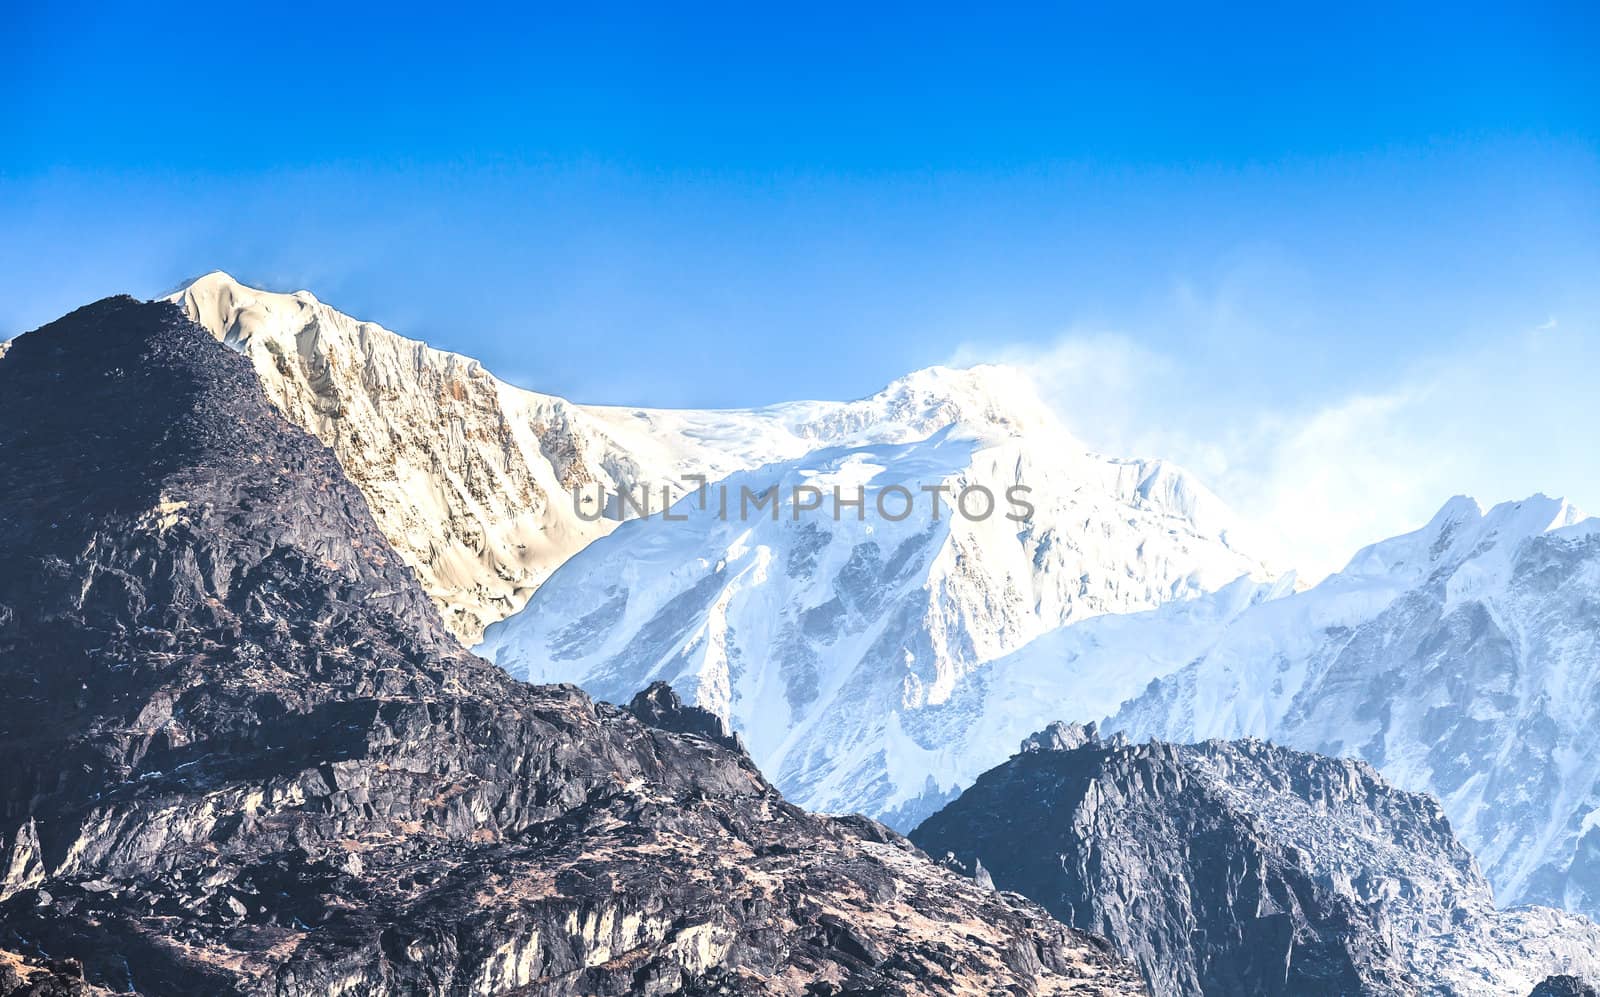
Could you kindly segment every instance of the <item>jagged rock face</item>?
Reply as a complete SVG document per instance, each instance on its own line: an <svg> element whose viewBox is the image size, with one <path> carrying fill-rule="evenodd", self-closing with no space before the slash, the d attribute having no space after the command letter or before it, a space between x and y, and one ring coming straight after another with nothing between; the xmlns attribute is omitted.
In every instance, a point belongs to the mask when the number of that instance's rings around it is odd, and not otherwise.
<svg viewBox="0 0 1600 997"><path fill-rule="evenodd" d="M1030 895L1069 923L1092 923L1139 964L1157 994L1344 994L1361 992L1368 977L1392 986L1392 961L1377 940L1354 932L1356 911L1320 890L1309 870L1273 855L1269 844L1235 826L1235 817L1190 776L1171 746L1123 750L1030 751L983 778L913 832L913 840L934 855L951 853L967 867L980 860L997 887Z"/></svg>
<svg viewBox="0 0 1600 997"><path fill-rule="evenodd" d="M738 735L730 732L724 720L712 712L699 707L686 705L667 683L657 682L637 694L629 704L628 710L648 725L679 733L696 735L742 752L743 748Z"/></svg>
<svg viewBox="0 0 1600 997"><path fill-rule="evenodd" d="M816 818L784 802L747 759L662 689L648 690L632 712L593 701L573 687L527 687L461 650L329 451L283 419L266 400L247 361L223 349L171 305L105 300L15 341L0 366L0 938L9 949L80 959L92 984L173 995L773 993L957 993L999 987L1027 993L1138 993L1137 975L1093 940L1051 920L1039 909L945 874L901 838L869 822Z"/></svg>
<svg viewBox="0 0 1600 997"><path fill-rule="evenodd" d="M395 558L371 522L364 500L316 441L286 429L264 404L248 365L219 358L208 342L198 358L193 331L166 306L146 308L112 298L17 340L4 362L0 410L0 457L4 462L4 516L0 518L0 645L4 654L7 737L0 744L8 814L37 813L62 801L82 801L133 776L209 756L225 760L234 738L257 739L262 714L303 712L332 695L394 696L436 691L444 673L417 662L463 659L405 565Z"/></svg>
<svg viewBox="0 0 1600 997"><path fill-rule="evenodd" d="M598 480L605 472L597 465L611 455L570 424L583 416L562 400L522 392L493 378L474 360L430 348L331 309L308 294L260 293L218 273L203 277L173 297L190 317L251 360L269 397L282 413L334 449L349 477L364 491L387 538L419 573L425 587L462 639L474 641L486 624L518 608L553 566L616 524L603 518L588 524L571 513L566 490Z"/></svg>
<svg viewBox="0 0 1600 997"><path fill-rule="evenodd" d="M1041 751L1067 751L1089 744L1097 743L1099 739L1097 724L1064 723L1057 721L1050 724L1043 730L1030 735L1022 741L1020 749L1022 753Z"/></svg>
<svg viewBox="0 0 1600 997"><path fill-rule="evenodd" d="M1499 912L1472 858L1454 837L1436 801L1390 788L1367 763L1303 754L1252 740L1181 746L1093 740L1082 728L1042 735L914 831L911 840L960 869L983 868L996 886L1032 897L1067 922L1104 935L1137 962L1157 995L1522 994L1547 974L1560 971L1600 972L1600 928L1576 915L1539 908Z"/></svg>

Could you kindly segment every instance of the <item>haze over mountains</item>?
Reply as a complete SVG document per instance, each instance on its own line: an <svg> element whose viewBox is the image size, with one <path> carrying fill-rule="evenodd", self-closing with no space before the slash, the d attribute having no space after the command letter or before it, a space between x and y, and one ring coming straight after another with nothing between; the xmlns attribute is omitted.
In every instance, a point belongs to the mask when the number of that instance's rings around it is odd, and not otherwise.
<svg viewBox="0 0 1600 997"><path fill-rule="evenodd" d="M1600 674L1594 647L1594 531L1577 512L1538 497L1483 514L1467 500L1453 501L1420 533L1373 545L1309 593L1261 566L1221 503L1188 475L1163 463L1094 455L1064 432L1021 381L1002 369L919 371L864 401L795 403L739 412L678 412L582 406L504 385L475 364L344 316L306 294L266 294L212 273L174 298L217 337L246 352L284 413L330 444L457 634L472 643L489 626L484 650L521 677L574 681L618 699L657 678L733 721L766 773L795 798L822 809L862 809L908 828L1009 753L1017 740L1055 718L1109 719L1108 727L1175 740L1253 734L1328 753L1365 756L1403 788L1435 793L1505 901L1535 900L1594 911L1600 769L1587 742ZM731 524L683 501L687 523L579 518L569 488L693 487L692 474L750 483L852 483L871 490L915 480L1031 485L1037 510L1029 522L908 519L900 523L817 516Z"/></svg>

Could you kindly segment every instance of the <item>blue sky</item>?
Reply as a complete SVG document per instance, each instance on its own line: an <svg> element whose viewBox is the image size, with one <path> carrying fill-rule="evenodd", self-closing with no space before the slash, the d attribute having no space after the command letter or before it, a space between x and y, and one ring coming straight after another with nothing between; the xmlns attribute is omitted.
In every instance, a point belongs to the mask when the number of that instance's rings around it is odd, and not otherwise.
<svg viewBox="0 0 1600 997"><path fill-rule="evenodd" d="M446 10L391 5L336 13L288 4L258 15L216 6L61 4L8 9L0 60L0 336L18 333L107 292L153 295L213 267L276 290L307 287L346 311L479 358L511 381L588 401L703 406L862 395L909 369L950 360L1010 356L1052 371L1068 357L1128 370L1122 388L1088 405L1114 379L1064 371L1052 379L1079 434L1098 446L1156 446L1204 470L1226 495L1251 510L1240 462L1261 461L1263 425L1284 436L1360 399L1404 395L1442 371L1494 366L1528 336L1560 330L1559 369L1501 407L1545 403L1600 333L1600 18L1593 4L1415 7L1340 5L1321 12L1180 7L961 10L941 5L645 8ZM1600 499L1582 431L1548 422L1598 414L1566 398L1526 427L1546 437L1513 478L1488 445L1454 491L1541 487ZM1427 414L1380 424L1388 435L1459 419L1437 400ZM1372 494L1358 479L1328 490L1330 504ZM1413 475L1429 506L1450 474Z"/></svg>

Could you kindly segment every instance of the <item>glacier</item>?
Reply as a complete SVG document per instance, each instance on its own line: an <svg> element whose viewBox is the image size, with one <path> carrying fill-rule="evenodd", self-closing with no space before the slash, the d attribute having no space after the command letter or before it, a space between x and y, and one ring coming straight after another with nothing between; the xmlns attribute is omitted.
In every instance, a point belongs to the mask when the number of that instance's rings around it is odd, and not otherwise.
<svg viewBox="0 0 1600 997"><path fill-rule="evenodd" d="M666 516L635 519L557 568L522 612L488 627L477 652L529 681L574 681L601 698L621 699L654 680L667 681L685 696L729 719L763 769L797 802L816 809L862 811L908 828L1005 755L977 746L1013 743L1039 725L1031 715L990 724L992 663L1066 624L1109 619L1225 590L1246 602L1283 583L1235 543L1229 514L1219 501L1183 471L1165 463L1111 458L1088 451L1014 385L1006 400L1034 413L1032 418L965 418L916 442L830 447L732 475L723 484L732 492L776 489L785 502L777 518L728 516L687 496ZM794 508L794 488L862 490L870 510L885 489L932 486L986 488L997 496L1025 486L1034 511L1020 524L1000 513L977 519L922 507L902 521ZM1085 702L1107 711L1141 687L1123 675Z"/></svg>

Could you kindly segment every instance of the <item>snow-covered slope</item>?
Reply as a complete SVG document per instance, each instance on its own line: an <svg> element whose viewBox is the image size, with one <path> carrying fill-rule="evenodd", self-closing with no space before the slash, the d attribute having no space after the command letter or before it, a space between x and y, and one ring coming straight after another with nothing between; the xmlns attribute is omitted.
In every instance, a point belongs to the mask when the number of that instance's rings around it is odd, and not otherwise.
<svg viewBox="0 0 1600 997"><path fill-rule="evenodd" d="M556 566L632 513L613 502L608 515L590 522L576 512L571 492L637 495L648 488L658 508L663 486L677 496L694 487L693 474L713 480L773 461L794 459L823 446L914 442L955 421L1012 431L1048 417L1040 404L1012 388L1021 378L1002 368L920 370L860 402L793 402L743 411L671 411L580 405L503 383L470 358L434 349L333 309L305 291L288 294L260 291L217 271L195 281L170 298L210 332L251 359L271 399L286 415L330 446L367 499L386 536L413 566L455 633L470 644L486 625L517 610Z"/></svg>
<svg viewBox="0 0 1600 997"><path fill-rule="evenodd" d="M1366 547L1347 567L1315 588L1248 608L1216 636L1201 634L1169 612L1141 618L1143 642L1171 647L1190 641L1178 666L1121 709L1106 727L1133 735L1179 741L1256 736L1308 750L1365 757L1398 786L1438 796L1458 833L1478 857L1502 902L1535 902L1600 914L1600 650L1600 520L1586 519L1565 502L1539 496L1483 511L1470 499L1453 499L1422 530Z"/></svg>
<svg viewBox="0 0 1600 997"><path fill-rule="evenodd" d="M660 516L632 521L563 565L520 614L489 628L479 651L517 675L536 681L573 680L601 698L622 699L652 680L666 680L688 698L729 718L763 769L792 799L816 810L860 810L908 828L986 768L1002 760L1020 734L985 729L991 663L1063 624L1143 610L1209 593L1247 575L1266 577L1260 565L1235 547L1226 509L1186 473L1160 462L1117 460L1088 452L1057 424L1019 381L984 395L985 404L941 414L955 424L920 439L925 421L905 433L912 441L833 446L736 474L724 483L733 504L744 488L757 495L777 485L779 516L722 514L719 498L689 496L673 510L681 523ZM795 509L796 487L865 498L865 518L846 508L836 520L830 499L816 510ZM927 487L944 485L956 494L979 485L996 497L995 511L983 518L984 501L942 503L936 521ZM893 514L905 508L896 486L916 498L910 515L896 523L877 511L880 495ZM1107 712L1151 675L1099 700ZM1028 488L1029 514L1004 498L1017 485ZM1247 604L1259 583L1245 580L1229 590ZM1059 712L1059 697L1044 712Z"/></svg>

